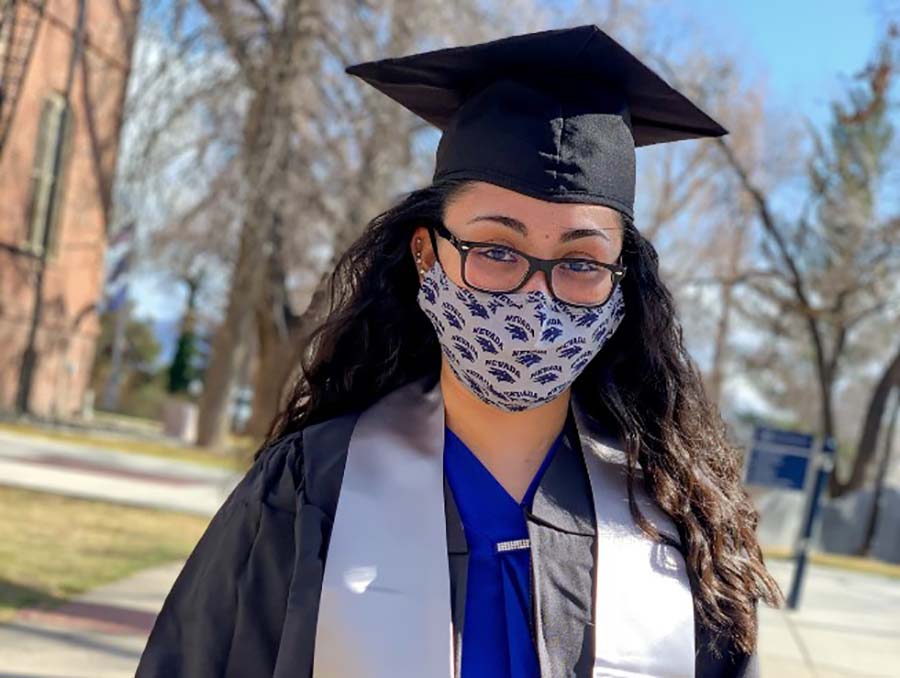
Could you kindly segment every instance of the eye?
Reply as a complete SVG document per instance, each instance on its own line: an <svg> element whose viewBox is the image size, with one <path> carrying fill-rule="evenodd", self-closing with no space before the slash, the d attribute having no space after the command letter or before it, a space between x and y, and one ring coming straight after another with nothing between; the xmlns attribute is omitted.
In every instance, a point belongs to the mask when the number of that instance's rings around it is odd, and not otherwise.
<svg viewBox="0 0 900 678"><path fill-rule="evenodd" d="M494 261L505 262L514 262L518 260L517 254L505 247L496 246L498 247L489 247L479 248L477 251L479 255Z"/></svg>
<svg viewBox="0 0 900 678"><path fill-rule="evenodd" d="M566 270L577 273L593 273L602 268L597 262L585 259L565 259L561 265Z"/></svg>

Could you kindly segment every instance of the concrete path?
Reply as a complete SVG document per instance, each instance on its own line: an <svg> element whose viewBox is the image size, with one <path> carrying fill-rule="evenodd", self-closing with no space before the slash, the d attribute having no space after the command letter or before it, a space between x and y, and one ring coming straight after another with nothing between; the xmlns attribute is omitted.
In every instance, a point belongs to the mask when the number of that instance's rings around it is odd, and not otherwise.
<svg viewBox="0 0 900 678"><path fill-rule="evenodd" d="M144 571L120 581L97 589L50 612L23 609L10 622L0 625L0 678L132 678L157 612L183 564L179 562Z"/></svg>
<svg viewBox="0 0 900 678"><path fill-rule="evenodd" d="M810 565L807 571L799 608L795 611L773 609L766 606L760 607L760 653L763 678L889 678L900 676L900 580L887 577L857 573L824 566ZM767 564L787 596L793 567L790 562L774 561Z"/></svg>
<svg viewBox="0 0 900 678"><path fill-rule="evenodd" d="M800 611L791 612L762 607L760 646L762 678L896 678L900 664L900 582L894 579L844 571L811 564ZM51 613L23 611L10 623L0 626L0 678L132 678L155 615L183 564L177 563L147 571L95 591ZM786 590L790 576L790 564L773 561L771 569Z"/></svg>
<svg viewBox="0 0 900 678"><path fill-rule="evenodd" d="M220 469L176 460L91 447L34 436L0 432L0 484L144 507L175 510L206 516L212 516L240 478L239 474Z"/></svg>

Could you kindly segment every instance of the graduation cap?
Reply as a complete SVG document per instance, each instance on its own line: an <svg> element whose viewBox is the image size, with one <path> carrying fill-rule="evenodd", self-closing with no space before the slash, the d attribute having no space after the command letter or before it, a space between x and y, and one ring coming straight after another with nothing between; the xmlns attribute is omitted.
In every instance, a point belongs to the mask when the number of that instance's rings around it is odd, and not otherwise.
<svg viewBox="0 0 900 678"><path fill-rule="evenodd" d="M482 180L549 201L604 204L633 217L636 147L685 139L722 136L729 132L594 24L524 34L472 45L454 47L348 66L344 71L365 81L443 132L437 151L433 180L453 178Z"/></svg>

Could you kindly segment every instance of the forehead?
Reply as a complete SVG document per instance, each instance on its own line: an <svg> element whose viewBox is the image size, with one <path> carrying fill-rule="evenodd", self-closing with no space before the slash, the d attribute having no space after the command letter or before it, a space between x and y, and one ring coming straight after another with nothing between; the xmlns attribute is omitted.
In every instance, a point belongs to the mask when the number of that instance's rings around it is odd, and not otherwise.
<svg viewBox="0 0 900 678"><path fill-rule="evenodd" d="M608 206L582 203L563 203L543 200L483 181L475 181L470 184L447 205L444 216L448 223L460 225L480 215L499 214L516 218L528 226L529 235L558 231L574 227L587 227L607 229L616 232L622 230L618 212Z"/></svg>

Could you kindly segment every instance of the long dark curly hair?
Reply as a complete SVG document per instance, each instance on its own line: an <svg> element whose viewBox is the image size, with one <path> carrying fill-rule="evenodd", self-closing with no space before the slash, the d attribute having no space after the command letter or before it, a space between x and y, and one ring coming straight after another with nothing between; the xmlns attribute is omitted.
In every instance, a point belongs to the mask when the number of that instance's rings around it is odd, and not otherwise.
<svg viewBox="0 0 900 678"><path fill-rule="evenodd" d="M742 453L729 439L717 407L707 398L699 372L685 348L673 298L659 276L657 251L622 213L623 262L628 271L622 282L627 314L606 345L575 381L572 388L588 413L617 423L628 461L628 492L632 515L650 538L666 541L641 514L632 490L640 465L646 488L677 525L700 619L712 632L711 649L716 652L721 638L730 636L737 648L750 654L757 641L757 601L761 598L774 607L784 604L781 590L765 566L756 533L759 516L741 482ZM328 282L331 304L327 318L311 333L300 362L297 379L284 409L277 415L256 458L276 439L315 423L371 405L385 393L418 378L439 373L441 353L435 331L415 300L419 282L409 246L414 228L443 218L445 207L470 183L465 180L445 180L404 195L394 206L372 219L363 233L340 258Z"/></svg>

